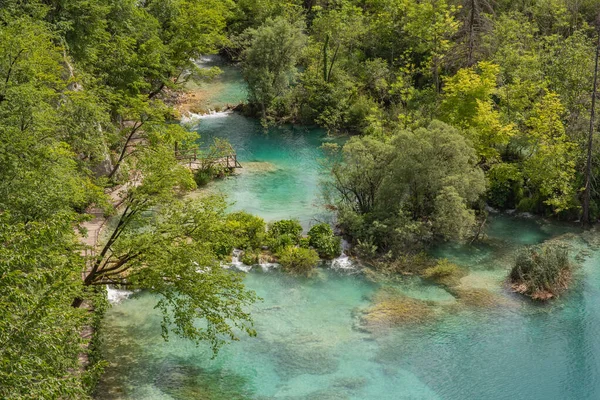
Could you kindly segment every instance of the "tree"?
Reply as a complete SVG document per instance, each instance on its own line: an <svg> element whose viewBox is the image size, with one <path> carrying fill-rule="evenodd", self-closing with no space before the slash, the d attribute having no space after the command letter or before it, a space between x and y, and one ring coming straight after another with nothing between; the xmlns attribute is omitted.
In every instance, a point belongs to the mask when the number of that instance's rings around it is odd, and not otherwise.
<svg viewBox="0 0 600 400"><path fill-rule="evenodd" d="M269 19L260 27L256 29L249 29L246 33L249 43L242 56L242 67L244 76L249 86L249 101L259 107L263 119L266 119L275 99L284 95L297 75L296 66L301 51L306 41L303 31L304 27L302 21L289 22L285 17L279 17L275 19Z"/></svg>
<svg viewBox="0 0 600 400"><path fill-rule="evenodd" d="M250 334L254 334L250 318L244 307L257 299L254 293L245 290L240 276L222 269L219 260L224 256L229 255L232 249L227 244L235 242L225 227L226 216L224 201L214 198L205 198L196 201L182 200L176 196L195 186L191 173L177 162L169 145L161 144L136 156L137 181L133 181L123 189L114 224L100 250L91 260L83 282L85 286L113 284L145 289L161 295L157 305L163 313L163 333L166 337L170 329L179 335L197 341L209 341L215 353L222 344L237 337L232 325ZM207 327L198 327L194 322L199 318L206 321ZM74 303L76 307L83 301L79 297Z"/></svg>
<svg viewBox="0 0 600 400"><path fill-rule="evenodd" d="M370 243L378 248L380 252L392 251L396 255L419 247L431 240L458 240L468 237L475 222L475 215L471 208L485 191L485 181L483 173L476 165L476 154L468 140L455 129L438 121L433 121L428 128L397 132L390 141L366 137L359 139L353 138L344 147L341 161L334 164L331 185L338 196L339 223L343 231L357 242Z"/></svg>
<svg viewBox="0 0 600 400"><path fill-rule="evenodd" d="M442 114L445 121L462 128L470 134L480 157L484 160L493 160L498 158L500 154L499 150L508 144L511 137L514 133L514 125L502 123L500 112L495 107L492 97L497 91L497 81L500 70L499 66L485 62L480 62L476 68L461 69L453 76L446 79L444 89L445 93L441 106Z"/></svg>
<svg viewBox="0 0 600 400"><path fill-rule="evenodd" d="M561 118L564 113L564 109L558 96L554 93L548 93L534 107L533 114L528 121L529 132L527 136L528 146L525 150L524 174L535 190L542 196L544 203L552 207L554 212L559 212L572 207L575 193L574 178L576 174L574 153L575 147L566 135L564 126Z"/></svg>
<svg viewBox="0 0 600 400"><path fill-rule="evenodd" d="M381 207L387 210L406 210L413 219L420 221L432 221L434 226L433 233L445 239L461 239L468 236L468 230L474 222L473 212L468 210L485 191L485 180L482 171L476 165L476 157L472 146L457 130L438 121L433 121L428 128L420 128L413 132L405 131L398 133L394 139L396 157L390 167L390 173L384 181Z"/></svg>
<svg viewBox="0 0 600 400"><path fill-rule="evenodd" d="M89 321L88 312L70 307L73 297L82 296L81 274L84 262L75 227L86 218L76 213L92 202L102 205L103 193L94 183L73 150L93 152L94 145L86 143L86 136L90 133L89 118L78 119L92 109L98 111L92 101L81 104L80 95L69 90L63 51L57 46L48 25L26 16L11 19L0 24L0 147L0 286L3 290L0 305L0 397L9 399L30 398L82 398L86 396L85 380L88 374L79 369L78 355L82 352L81 328Z"/></svg>
<svg viewBox="0 0 600 400"><path fill-rule="evenodd" d="M369 136L360 138L356 137L349 140L343 147L340 160L335 160L331 168L332 178L328 186L343 203L359 214L366 214L372 212L377 203L380 189L387 174L390 162L395 158L394 149L387 141Z"/></svg>

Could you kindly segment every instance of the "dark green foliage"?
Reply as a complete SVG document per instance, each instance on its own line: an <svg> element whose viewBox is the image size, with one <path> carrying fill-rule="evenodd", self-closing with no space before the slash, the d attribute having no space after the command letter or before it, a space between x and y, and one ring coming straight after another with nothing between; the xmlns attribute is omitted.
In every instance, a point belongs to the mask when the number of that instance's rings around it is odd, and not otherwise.
<svg viewBox="0 0 600 400"><path fill-rule="evenodd" d="M523 178L521 173L515 165L511 164L499 164L493 166L488 173L489 187L487 196L489 204L500 209L512 209L516 208L523 195Z"/></svg>
<svg viewBox="0 0 600 400"><path fill-rule="evenodd" d="M309 244L311 246L316 250L321 258L328 259L332 259L339 256L341 253L341 237L335 236L333 230L329 224L325 223L321 223L313 226L308 232Z"/></svg>
<svg viewBox="0 0 600 400"><path fill-rule="evenodd" d="M572 268L567 247L557 244L545 244L540 246L535 246L529 247L521 251L518 255L513 268L510 273L509 278L511 284L514 290L530 297L536 300L547 300L558 295L566 289L570 280Z"/></svg>
<svg viewBox="0 0 600 400"><path fill-rule="evenodd" d="M276 253L288 246L298 245L302 237L302 227L298 220L281 220L269 224L268 233L268 245L272 251Z"/></svg>
<svg viewBox="0 0 600 400"><path fill-rule="evenodd" d="M204 170L202 169L198 169L194 174L194 179L198 187L201 187L205 186L214 179L215 175L211 169Z"/></svg>
<svg viewBox="0 0 600 400"><path fill-rule="evenodd" d="M299 240L301 236L303 229L298 220L281 220L269 224L269 233L272 237L276 237L285 235L289 235L295 241Z"/></svg>

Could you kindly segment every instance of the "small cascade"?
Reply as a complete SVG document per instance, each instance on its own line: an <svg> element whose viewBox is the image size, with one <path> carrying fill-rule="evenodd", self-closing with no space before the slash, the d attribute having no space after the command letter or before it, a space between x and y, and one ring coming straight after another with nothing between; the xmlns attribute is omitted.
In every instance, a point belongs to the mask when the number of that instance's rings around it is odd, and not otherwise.
<svg viewBox="0 0 600 400"><path fill-rule="evenodd" d="M347 255L347 251L351 248L350 243L343 239L342 240L342 254L338 257L332 260L330 265L331 269L345 271L359 271L359 265Z"/></svg>
<svg viewBox="0 0 600 400"><path fill-rule="evenodd" d="M352 260L351 260L349 256L344 253L343 252L340 256L331 261L331 268L335 270L356 270L357 268L357 264Z"/></svg>
<svg viewBox="0 0 600 400"><path fill-rule="evenodd" d="M209 110L208 113L204 114L196 114L198 119L219 118L223 118L228 116L232 114L234 112L231 110L217 111L213 110Z"/></svg>
<svg viewBox="0 0 600 400"><path fill-rule="evenodd" d="M229 267L237 270L242 271L247 273L248 272L252 269L252 266L245 265L245 264L240 261L240 257L243 252L243 251L238 249L234 249L233 251L231 264L230 262L228 265Z"/></svg>
<svg viewBox="0 0 600 400"><path fill-rule="evenodd" d="M187 113L181 117L181 123L186 124L193 124L203 119L219 118L223 118L229 116L234 112L232 110L218 111L213 110L209 110L208 113L202 114L190 112Z"/></svg>
<svg viewBox="0 0 600 400"><path fill-rule="evenodd" d="M269 262L264 262L258 264L261 268L263 272L267 272L273 269L279 268L281 264Z"/></svg>
<svg viewBox="0 0 600 400"><path fill-rule="evenodd" d="M133 292L131 291L113 288L113 287L108 285L106 286L107 292L107 298L110 304L117 304L126 299L130 297Z"/></svg>

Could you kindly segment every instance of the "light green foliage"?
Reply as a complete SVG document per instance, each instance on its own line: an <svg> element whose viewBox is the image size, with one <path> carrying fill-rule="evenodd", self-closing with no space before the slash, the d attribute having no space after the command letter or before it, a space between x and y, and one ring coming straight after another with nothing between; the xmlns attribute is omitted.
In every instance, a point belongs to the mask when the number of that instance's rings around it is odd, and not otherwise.
<svg viewBox="0 0 600 400"><path fill-rule="evenodd" d="M545 202L556 212L571 208L575 191L573 179L575 175L575 146L568 138L561 118L565 110L558 96L553 93L548 93L535 105L532 115L528 121L529 132L527 138L529 143L528 155L524 163L524 176L543 197Z"/></svg>
<svg viewBox="0 0 600 400"><path fill-rule="evenodd" d="M81 331L94 315L77 307L83 300L94 301L101 295L94 289L109 282L153 290L163 296L158 306L165 314L165 335L168 328L188 338L209 341L215 349L241 332L254 333L245 306L257 299L253 293L245 291L239 277L220 268L218 250L236 240L225 228L224 202L211 199L195 202L182 201L180 195L195 187L191 174L176 161L174 150L176 143L182 149L195 141L196 135L171 122L176 113L159 99L164 88L177 89L184 80L208 75L196 69L192 59L214 51L226 41L223 32L230 2L205 0L158 2L84 0L45 2L18 2L9 0L0 6L0 284L4 289L0 307L0 397L10 399L83 398L99 368L91 364L87 372L80 372ZM78 225L87 218L81 213L93 205L115 215L115 225L108 224L107 237L93 259L80 255L86 250L80 242ZM95 177L91 169L100 166L97 175L108 175L115 180L133 180L114 193L121 197L118 209L111 208L102 189L108 179ZM199 317L209 321L202 330L195 324Z"/></svg>
<svg viewBox="0 0 600 400"><path fill-rule="evenodd" d="M500 71L500 66L481 61L476 68L462 69L453 76L447 79L444 87L445 95L441 106L443 111L444 119L455 126L466 129L472 138L478 153L484 160L493 160L498 158L500 154L499 150L508 144L511 137L514 133L514 125L502 123L500 113L494 106L492 95L496 93L498 75Z"/></svg>
<svg viewBox="0 0 600 400"><path fill-rule="evenodd" d="M300 239L303 230L298 220L280 220L269 224L269 234L273 237L288 235L294 239L295 241Z"/></svg>
<svg viewBox="0 0 600 400"><path fill-rule="evenodd" d="M281 265L283 270L290 273L309 277L314 273L314 269L319 261L319 255L315 250L292 246L287 246L278 253L278 261Z"/></svg>
<svg viewBox="0 0 600 400"><path fill-rule="evenodd" d="M266 118L269 111L273 105L273 101L277 98L285 95L290 86L294 82L296 74L296 64L306 40L303 30L304 26L301 21L291 22L282 16L275 19L269 19L257 29L250 29L245 33L248 37L249 44L242 56L243 60L242 65L243 74L249 86L249 99L251 103L259 107L263 118Z"/></svg>
<svg viewBox="0 0 600 400"><path fill-rule="evenodd" d="M233 247L240 249L248 249L248 250L260 248L266 238L266 226L265 221L261 218L242 211L227 215L226 222L226 229L236 240Z"/></svg>
<svg viewBox="0 0 600 400"><path fill-rule="evenodd" d="M0 283L3 289L0 301L0 388L0 397L7 399L36 398L85 398L85 393L78 376L65 374L70 369L78 369L77 358L82 341L80 331L86 319L86 312L69 307L73 299L80 294L81 286L72 284L79 279L84 260L76 253L77 243L72 226L73 216L61 214L50 217L38 222L18 222L7 213L0 213Z"/></svg>
<svg viewBox="0 0 600 400"><path fill-rule="evenodd" d="M335 236L333 230L329 224L325 223L321 223L311 227L308 233L309 243L318 253L320 257L327 259L332 259L339 256L341 253L341 237Z"/></svg>
<svg viewBox="0 0 600 400"><path fill-rule="evenodd" d="M248 250L243 252L240 258L240 260L243 264L253 266L251 265L255 265L259 263L259 254L255 251Z"/></svg>
<svg viewBox="0 0 600 400"><path fill-rule="evenodd" d="M148 289L162 296L156 306L163 312L163 336L167 336L170 331L195 341L207 340L216 352L226 341L236 339L239 331L254 334L249 315L243 308L257 299L254 293L245 291L239 275L229 272L221 267L219 260L224 248L231 250L243 233L238 231L231 232L231 220L244 220L240 215L228 220L225 210L225 202L218 198L208 197L197 200L182 200L177 198L173 187L183 188L193 183L190 174L186 175L178 171L176 164L169 165L165 156L157 160L155 155L143 161L150 163L145 168L146 174L141 185L131 189L125 194L123 211L119 214L104 246L86 275L85 284L90 285L113 283ZM199 318L206 320L206 327L200 327L195 323Z"/></svg>

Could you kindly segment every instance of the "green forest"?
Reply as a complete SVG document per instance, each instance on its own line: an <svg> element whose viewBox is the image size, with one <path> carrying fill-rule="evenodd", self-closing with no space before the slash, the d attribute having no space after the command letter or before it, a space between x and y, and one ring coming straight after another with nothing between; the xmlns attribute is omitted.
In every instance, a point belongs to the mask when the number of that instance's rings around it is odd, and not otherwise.
<svg viewBox="0 0 600 400"><path fill-rule="evenodd" d="M456 266L424 260L424 253L439 243L478 241L491 213L508 210L592 228L600 216L600 148L596 100L600 43L600 3L591 0L1 0L0 7L0 399L89 399L107 364L100 350L103 315L108 308L105 285L156 293L163 338L177 336L208 345L215 354L227 343L258 334L249 307L262 299L244 285L244 277L221 267L235 249L243 250L244 263L253 264L266 257L294 275L311 276L320 260L333 260L342 253L341 237L348 243L347 253L384 271L401 274L422 263L425 277L449 277ZM248 88L247 99L236 111L260 122L265 130L283 125L319 127L335 140L323 145L325 177L320 188L326 208L335 214L335 224L319 223L306 232L293 218L272 222L243 211L230 212L226 196L212 194L189 196L225 173L207 165L195 172L182 163L181 155L198 151L199 134L182 123L177 102L190 88L216 79L220 68L202 68L197 60L216 53L238 68ZM529 295L553 292L552 285L567 286L563 266L569 263L564 252L551 248L520 255L512 275L516 281L536 278L546 283L515 290ZM89 228L99 217L106 222L97 246ZM226 142L214 142L208 153L224 154L232 148Z"/></svg>

